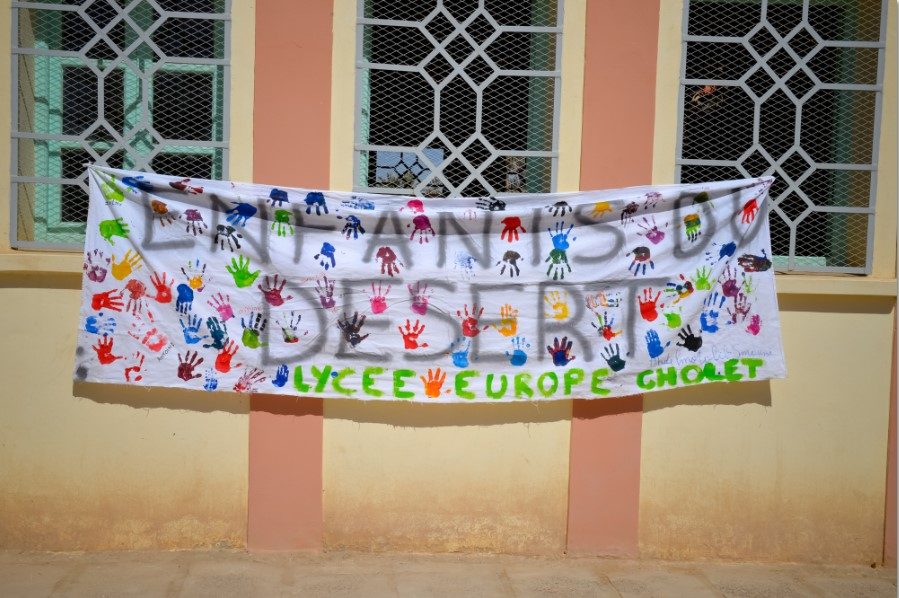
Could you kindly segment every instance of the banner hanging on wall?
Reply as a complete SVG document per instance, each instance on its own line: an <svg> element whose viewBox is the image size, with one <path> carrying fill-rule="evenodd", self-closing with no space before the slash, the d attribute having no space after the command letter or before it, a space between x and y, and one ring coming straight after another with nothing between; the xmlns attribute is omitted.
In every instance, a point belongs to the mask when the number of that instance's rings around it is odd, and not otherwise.
<svg viewBox="0 0 899 598"><path fill-rule="evenodd" d="M194 179L89 167L90 201L86 235L80 327L74 377L82 381L217 391L260 392L300 396L440 402L480 402L612 397L720 381L733 382L785 377L767 217L769 178L687 185L491 198L430 199L324 191Z"/></svg>

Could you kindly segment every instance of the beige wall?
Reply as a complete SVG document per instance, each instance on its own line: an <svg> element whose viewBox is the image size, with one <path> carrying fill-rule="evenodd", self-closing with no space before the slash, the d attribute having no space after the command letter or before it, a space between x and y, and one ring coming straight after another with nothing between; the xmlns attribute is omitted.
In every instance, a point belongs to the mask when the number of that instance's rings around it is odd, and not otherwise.
<svg viewBox="0 0 899 598"><path fill-rule="evenodd" d="M777 280L788 376L785 380L728 386L719 385L647 395L643 425L640 512L640 549L645 556L675 559L703 558L870 563L880 562L882 553L890 377L896 298L896 22L892 14L889 23L873 270L871 277L779 275ZM654 152L654 178L657 183L673 182L682 0L662 2L657 82L656 141Z"/></svg>
<svg viewBox="0 0 899 598"><path fill-rule="evenodd" d="M74 550L88 549L181 548L246 545L248 398L236 395L206 395L165 390L136 390L123 386L73 385L72 376L80 296L81 255L9 251L7 201L0 201L0 329L3 333L0 368L0 548ZM253 94L254 2L234 2L232 78L231 175L249 181L252 171L252 106ZM0 48L10 48L10 2L0 3ZM9 102L0 102L0 138L9 139ZM0 189L9 189L8 169L0 169ZM0 94L9 93L9 76L0 78ZM0 143L0 162L9 158L8 143Z"/></svg>
<svg viewBox="0 0 899 598"><path fill-rule="evenodd" d="M567 516L569 439L571 404L567 401L538 405L425 406L368 404L354 401L325 401L323 464L325 547L333 548L446 551L477 550L533 554L560 554L564 551ZM331 188L352 189L352 165L355 32L355 2L335 2L332 83ZM566 73L561 102L559 190L578 188L585 0L567 0L565 9L563 64Z"/></svg>

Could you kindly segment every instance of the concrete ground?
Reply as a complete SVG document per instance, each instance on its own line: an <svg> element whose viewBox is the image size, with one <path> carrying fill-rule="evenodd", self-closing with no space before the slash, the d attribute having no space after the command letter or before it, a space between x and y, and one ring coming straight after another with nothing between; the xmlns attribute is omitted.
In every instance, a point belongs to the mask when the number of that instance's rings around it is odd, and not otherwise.
<svg viewBox="0 0 899 598"><path fill-rule="evenodd" d="M896 597L896 569L843 566L731 563L637 561L582 558L547 558L480 555L342 554L250 554L238 551L59 553L10 552L0 552L0 597L59 596L357 596L657 596L698 597L711 596L833 596Z"/></svg>

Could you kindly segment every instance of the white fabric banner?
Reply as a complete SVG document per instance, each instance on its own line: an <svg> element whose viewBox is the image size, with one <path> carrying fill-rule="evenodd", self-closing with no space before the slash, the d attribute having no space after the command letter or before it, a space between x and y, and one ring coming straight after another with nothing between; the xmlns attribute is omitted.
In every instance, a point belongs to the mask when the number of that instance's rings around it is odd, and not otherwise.
<svg viewBox="0 0 899 598"><path fill-rule="evenodd" d="M430 199L322 191L185 178L91 167L81 313L74 378L83 381L319 397L447 402L539 400L612 397L718 381L758 380L785 376L767 218L769 178L687 185L491 198Z"/></svg>

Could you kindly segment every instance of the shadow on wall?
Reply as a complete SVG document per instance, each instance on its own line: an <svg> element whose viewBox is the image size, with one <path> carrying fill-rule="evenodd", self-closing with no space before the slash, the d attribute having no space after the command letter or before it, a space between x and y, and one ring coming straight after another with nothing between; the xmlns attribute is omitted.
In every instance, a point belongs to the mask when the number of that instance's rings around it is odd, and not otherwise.
<svg viewBox="0 0 899 598"><path fill-rule="evenodd" d="M208 413L219 411L235 414L249 414L249 396L236 393L224 392L211 393L177 388L137 387L124 385L77 382L73 383L73 397L84 398L98 403L127 405L136 409L160 408Z"/></svg>

